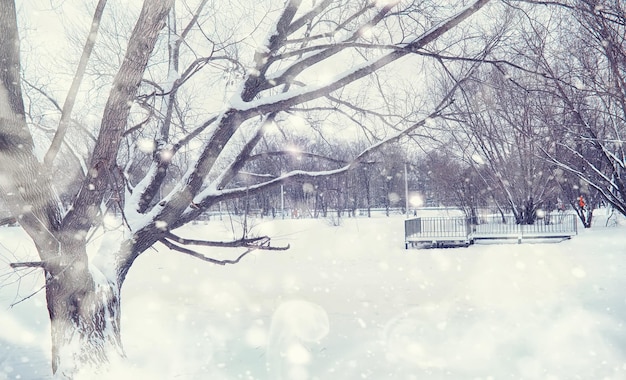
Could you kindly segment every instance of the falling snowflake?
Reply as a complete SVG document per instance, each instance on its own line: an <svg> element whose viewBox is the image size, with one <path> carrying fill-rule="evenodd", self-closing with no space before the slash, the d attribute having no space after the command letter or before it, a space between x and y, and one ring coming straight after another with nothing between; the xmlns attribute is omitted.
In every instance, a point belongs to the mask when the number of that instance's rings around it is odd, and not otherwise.
<svg viewBox="0 0 626 380"><path fill-rule="evenodd" d="M146 153L152 153L155 149L156 148L155 141L151 139L146 138L142 138L137 141L137 147L141 152Z"/></svg>

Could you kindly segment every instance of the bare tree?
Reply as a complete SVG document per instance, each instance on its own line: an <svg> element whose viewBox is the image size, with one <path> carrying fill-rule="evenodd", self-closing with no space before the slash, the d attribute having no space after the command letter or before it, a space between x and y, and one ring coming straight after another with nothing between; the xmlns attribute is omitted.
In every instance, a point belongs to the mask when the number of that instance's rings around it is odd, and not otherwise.
<svg viewBox="0 0 626 380"><path fill-rule="evenodd" d="M479 208L485 208L491 204L490 199L493 189L483 181L475 168L465 162L463 157L456 153L455 145L451 144L448 148L428 152L420 160L419 168L420 174L428 184L428 195L432 197L442 205L457 207L463 211L467 217L471 219L473 223L477 223L478 213Z"/></svg>
<svg viewBox="0 0 626 380"><path fill-rule="evenodd" d="M512 1L526 16L528 28L526 49L519 51L526 61L534 62L534 74L547 79L547 85L538 92L544 97L553 97L555 104L552 110L554 127L559 133L553 141L557 149L543 151L556 167L568 174L561 178L569 178L568 192L575 190L569 197L584 224L590 225L592 206L598 203L596 193L621 213L626 215L626 183L623 176L625 155L623 142L626 114L626 82L624 74L626 70L626 23L624 2L616 1L591 0L571 1L564 0L536 1ZM588 198L588 208L581 209L571 197L575 192ZM551 17L536 18L538 10L523 3L541 4L545 15ZM545 33L551 29L557 33Z"/></svg>
<svg viewBox="0 0 626 380"><path fill-rule="evenodd" d="M427 12L421 13L423 3L320 1L305 10L300 1L290 0L264 18L269 34L256 50L249 66L238 56L244 53L232 28L221 35L202 22L203 16L218 20L219 4L205 9L206 1L174 8L174 0L145 1L127 42L125 55L111 83L93 147L79 176L80 187L71 195L69 208L63 208L48 174L52 165L57 165L59 141L69 141L60 131L44 163L38 159L26 119L21 87L19 38L14 1L0 0L0 153L3 164L0 169L1 196L36 246L41 261L13 263L14 269L38 267L45 271L47 304L52 328L52 370L60 379L77 377L81 369L102 367L112 356L124 356L120 336L120 288L138 256L157 243L207 262L224 265L236 263L253 249L273 249L265 237L247 237L227 242L190 240L178 237L171 231L196 219L205 210L219 202L255 194L288 181L334 176L352 169L379 147L426 125L426 120L438 117L449 104L447 96L409 123L407 118L345 164L326 171L295 170L241 186L234 180L246 166L268 126L298 106L311 107L318 100L348 106L357 86L376 72L392 74L391 64L419 52L485 6L490 0L463 2L433 1ZM105 228L103 232L117 236L117 248L88 257L88 232L103 228L101 221L113 203L122 210L123 223L116 229ZM183 100L188 85L192 91L213 82L210 92L222 87L221 102L213 114L185 110ZM247 251L234 260L215 260L202 251L202 247L242 247ZM167 50L167 69L158 71L151 57L164 54ZM176 27L174 9L184 11L188 22L184 28ZM207 99L200 102L211 110ZM240 85L221 85L237 81ZM335 97L343 92L345 99Z"/></svg>
<svg viewBox="0 0 626 380"><path fill-rule="evenodd" d="M553 151L546 147L547 135L550 129L543 119L543 100L524 88L518 83L513 83L493 66L475 75L473 80L463 86L463 103L459 102L460 125L464 133L457 138L459 145L471 142L471 149L465 148L466 160L476 168L476 172L483 180L485 188L491 188L498 203L506 206L514 215L518 224L534 224L538 209L551 207L556 197L556 183L549 164L543 156L543 151ZM525 83L526 86L541 87L543 83L537 83L531 78L530 83ZM466 140L461 136L468 136Z"/></svg>

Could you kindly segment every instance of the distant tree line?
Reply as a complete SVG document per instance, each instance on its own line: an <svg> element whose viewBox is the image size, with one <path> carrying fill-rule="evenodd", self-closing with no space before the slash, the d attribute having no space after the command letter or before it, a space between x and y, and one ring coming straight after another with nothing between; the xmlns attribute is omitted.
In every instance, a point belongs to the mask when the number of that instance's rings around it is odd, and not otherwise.
<svg viewBox="0 0 626 380"><path fill-rule="evenodd" d="M209 212L222 211L236 214L251 213L266 217L353 217L359 215L371 216L373 209L382 210L388 215L394 210L401 209L403 213L406 204L404 164L410 164L406 146L395 144L388 147L383 154L375 153L357 168L337 176L324 176L309 178L305 181L288 181L278 188L236 199L232 199L212 208ZM234 180L241 186L255 182L258 175L277 178L280 174L293 170L316 171L331 171L347 162L362 146L355 142L349 143L343 142L341 148L321 139L317 140L309 140L294 136L286 141L277 139L267 143L269 147L263 160L255 160ZM410 171L408 179L411 190L416 189L420 176L414 171Z"/></svg>

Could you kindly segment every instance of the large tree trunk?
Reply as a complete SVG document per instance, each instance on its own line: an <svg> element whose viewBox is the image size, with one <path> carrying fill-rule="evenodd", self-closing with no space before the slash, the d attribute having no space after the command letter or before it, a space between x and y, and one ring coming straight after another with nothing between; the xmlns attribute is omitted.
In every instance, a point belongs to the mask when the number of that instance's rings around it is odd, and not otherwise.
<svg viewBox="0 0 626 380"><path fill-rule="evenodd" d="M120 334L120 306L119 289L114 284L107 282L102 283L89 278L85 275L85 271L81 269L67 271L80 273L65 274L57 279L50 279L47 288L47 304L51 322L52 354L52 367L53 373L60 378L72 379L83 373L96 373L103 369L114 356L124 357Z"/></svg>
<svg viewBox="0 0 626 380"><path fill-rule="evenodd" d="M60 261L46 266L46 291L47 305L51 323L52 353L52 369L57 377L71 379L83 372L91 374L96 373L112 359L116 357L124 356L120 336L120 288L116 280L109 279L98 269L87 261L85 242L77 242L71 245L61 244L66 250L66 254L58 256Z"/></svg>
<svg viewBox="0 0 626 380"><path fill-rule="evenodd" d="M123 280L107 271L108 278L89 262L87 257L85 235L95 224L104 195L109 191L110 171L114 165L122 134L126 127L130 108L161 30L165 24L165 18L173 4L173 0L150 1L146 0L130 38L124 60L114 80L113 86L105 107L97 141L92 154L89 174L85 177L82 188L77 195L70 210L64 217L54 234L59 243L57 251L47 254L39 249L40 256L45 260L47 256L53 255L53 260L47 260L44 266L46 273L46 294L52 334L52 369L57 377L70 379L78 377L81 371L91 374L103 368L116 356L123 356L120 334L120 291Z"/></svg>

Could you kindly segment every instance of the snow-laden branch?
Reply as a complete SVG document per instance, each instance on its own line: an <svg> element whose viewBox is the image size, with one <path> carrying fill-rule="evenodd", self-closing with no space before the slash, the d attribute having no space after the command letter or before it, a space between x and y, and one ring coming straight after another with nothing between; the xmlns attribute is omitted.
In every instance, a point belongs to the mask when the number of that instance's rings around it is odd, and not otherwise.
<svg viewBox="0 0 626 380"><path fill-rule="evenodd" d="M248 76L237 95L231 99L230 103L217 118L198 157L171 192L139 218L147 227L151 226L150 219L166 223L169 229L182 225L190 220L218 200L233 198L264 189L288 181L313 177L338 175L356 166L368 155L383 145L404 136L433 118L440 116L441 106L435 113L424 120L369 148L351 162L334 171L304 172L297 171L248 187L242 187L235 189L225 189L222 183L241 169L233 166L215 181L207 185L205 181L220 156L222 151L242 124L255 117L265 117L325 96L367 76L402 57L408 55L435 40L485 6L491 0L475 0L457 13L416 38L411 43L403 44L400 49L362 63L353 68L342 73L329 83L298 88L284 87L285 92L267 96L260 94L267 82L264 76L268 68L268 58L283 46L286 31L284 22L289 22L293 14L286 10L277 23L276 30L270 33L265 45L257 51L254 58L256 74ZM380 19L388 10L385 5L370 21ZM449 103L451 99L445 98L441 105ZM236 159L235 164L240 166L242 161ZM247 145L254 146L254 140ZM198 208L190 207L197 204Z"/></svg>
<svg viewBox="0 0 626 380"><path fill-rule="evenodd" d="M417 129L425 125L432 123L433 120L440 117L445 109L447 109L454 101L452 95L457 87L455 86L433 112L426 117L410 126L366 148L349 162L338 168L330 170L314 171L295 170L288 172L264 182L248 186L217 190L220 188L214 184L207 187L194 198L193 204L197 205L199 209L203 209L211 205L217 200L221 200L237 198L247 194L250 195L264 190L270 187L276 186L291 181L300 181L313 178L337 176L355 168L357 166L365 161L367 157L384 146L397 141ZM190 213L198 213L198 210L188 208L182 219L188 219Z"/></svg>
<svg viewBox="0 0 626 380"><path fill-rule="evenodd" d="M574 155L579 159L583 161L585 165L589 168L604 181L612 187L617 190L619 189L612 180L604 171L599 168L594 164L586 157L582 154L571 147L563 143L559 143L559 145L567 150ZM584 180L590 181L586 175L581 171L569 168L569 165L563 166L561 161L552 155L547 152L542 146L540 149L544 155L545 155L554 163L571 172L582 179L581 175L585 177Z"/></svg>
<svg viewBox="0 0 626 380"><path fill-rule="evenodd" d="M322 58L312 53L321 52L326 52L326 55L330 50L339 52L351 48L356 48L379 51L388 50L403 50L403 47L393 44L378 44L350 41L346 42L340 42L308 46L282 53L272 57L271 61L278 61L296 57ZM297 72L300 72L309 66L302 58L293 65L276 73L266 78L277 83L283 83L281 79L288 77L287 73L291 73L293 77L293 73L296 63L303 68ZM330 58L327 56L323 58L325 59Z"/></svg>
<svg viewBox="0 0 626 380"><path fill-rule="evenodd" d="M619 186L616 184L594 165L590 164L592 169L595 173L600 175L609 186L607 187L602 186L595 181L591 179L584 173L550 154L542 148L541 148L549 159L558 167L574 175L579 179L599 192L603 198L607 200L612 206L619 210L622 214L626 215L626 208L623 202L615 195L614 191L619 190Z"/></svg>
<svg viewBox="0 0 626 380"><path fill-rule="evenodd" d="M281 151L276 151L264 152L250 156L248 159L248 162L261 159L268 157L287 156L294 156L294 150L283 150ZM313 158L330 162L340 164L346 164L346 161L334 158L324 155L315 153L307 152L297 152L297 156L304 157Z"/></svg>
<svg viewBox="0 0 626 380"><path fill-rule="evenodd" d="M422 48L437 39L469 17L487 4L491 0L477 0L446 20L438 24L409 43L403 45L398 49L375 59L366 61L338 75L327 84L310 85L282 93L248 102L241 99L233 98L231 106L236 110L249 114L258 113L262 114L271 112L277 109L284 109L325 96L333 92L365 77L395 61ZM326 52L316 58L313 63L326 59L328 54L333 52ZM310 59L301 61L303 71L305 64L310 65ZM288 70L281 75L288 76L293 75Z"/></svg>
<svg viewBox="0 0 626 380"><path fill-rule="evenodd" d="M71 211L66 214L64 223L67 227L77 230L88 230L93 224L95 210L93 206L101 203L109 186L109 171L117 156L121 141L123 132L126 128L130 109L158 38L160 31L165 25L165 18L173 4L173 0L155 2L145 1L136 24L130 37L124 60L114 79L112 89L105 106L97 140L93 150L88 175L84 178L81 188L76 197Z"/></svg>

